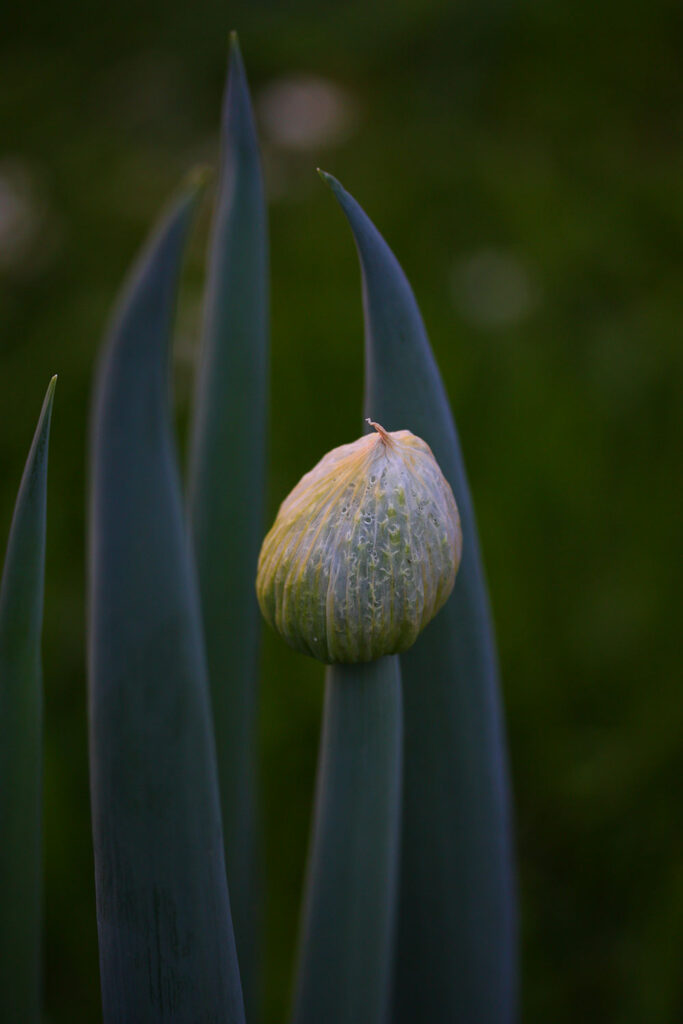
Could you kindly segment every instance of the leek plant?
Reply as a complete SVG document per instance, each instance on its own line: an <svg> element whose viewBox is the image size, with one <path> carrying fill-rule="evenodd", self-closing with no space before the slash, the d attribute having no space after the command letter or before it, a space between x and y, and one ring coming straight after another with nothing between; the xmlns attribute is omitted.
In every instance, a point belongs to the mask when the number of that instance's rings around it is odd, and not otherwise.
<svg viewBox="0 0 683 1024"><path fill-rule="evenodd" d="M203 336L192 419L188 491L184 495L173 436L169 365L175 305L184 249L202 187L196 177L182 190L147 243L122 293L103 349L95 387L90 452L88 640L91 792L103 1014L106 1023L240 1024L259 1020L261 922L256 757L260 613L294 646L328 664L316 798L292 1015L295 1024L512 1023L516 1013L516 925L508 780L494 641L473 511L453 417L413 293L394 255L361 208L333 177L321 172L348 219L360 259L365 320L365 436L327 455L288 497L261 549L266 472L269 317L267 228L259 151L244 67L233 36L223 119L221 163L209 253ZM18 500L0 593L0 806L4 839L0 847L0 1018L29 1023L40 1019L40 639L47 451L53 383L46 399Z"/></svg>

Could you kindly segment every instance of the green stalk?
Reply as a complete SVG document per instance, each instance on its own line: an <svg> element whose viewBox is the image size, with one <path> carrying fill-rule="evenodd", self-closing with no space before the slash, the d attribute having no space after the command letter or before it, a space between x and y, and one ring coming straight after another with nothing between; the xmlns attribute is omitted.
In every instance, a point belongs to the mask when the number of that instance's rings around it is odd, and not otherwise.
<svg viewBox="0 0 683 1024"><path fill-rule="evenodd" d="M399 657L393 656L366 663L330 666L327 670L323 728L320 753L313 839L308 872L294 1024L384 1024L388 1007L394 930L400 818L402 716Z"/></svg>
<svg viewBox="0 0 683 1024"><path fill-rule="evenodd" d="M0 1021L36 1024L41 1018L41 946L42 858L41 841L42 805L42 678L40 649L43 609L48 451L52 407L56 376L49 385L22 478L11 525L0 593Z"/></svg>
<svg viewBox="0 0 683 1024"><path fill-rule="evenodd" d="M258 856L256 837L256 728L260 618L254 590L258 553L262 537L264 512L268 339L267 230L260 157L246 79L237 41L233 34L223 118L221 168L210 252L204 333L192 430L189 500L190 523L198 571L216 743L227 873L246 1008L252 1022L257 1016L257 979L259 907Z"/></svg>
<svg viewBox="0 0 683 1024"><path fill-rule="evenodd" d="M243 1024L244 1015L226 881L213 733L196 579L186 527L171 422L168 381L170 337L181 259L197 194L195 187L180 197L149 244L122 299L99 372L92 440L89 582L90 614L89 658L91 790L102 996L105 1024L198 1024Z"/></svg>
<svg viewBox="0 0 683 1024"><path fill-rule="evenodd" d="M514 1019L516 999L516 907L511 836L508 773L494 637L474 515L463 459L448 400L411 287L390 248L354 199L330 175L324 175L347 217L357 246L362 270L366 352L365 413L389 430L409 429L427 441L453 490L460 512L463 536L462 561L453 594L433 622L401 658L405 706L405 751L401 870L394 1004L395 1024L412 1024L416 1021L456 1021L460 1024L507 1024Z"/></svg>

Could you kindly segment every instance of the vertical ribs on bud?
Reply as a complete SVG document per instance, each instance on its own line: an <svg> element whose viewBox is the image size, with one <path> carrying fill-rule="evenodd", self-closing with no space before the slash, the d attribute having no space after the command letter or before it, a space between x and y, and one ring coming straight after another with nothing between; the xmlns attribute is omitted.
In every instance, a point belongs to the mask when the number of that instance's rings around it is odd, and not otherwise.
<svg viewBox="0 0 683 1024"><path fill-rule="evenodd" d="M388 432L373 422L376 432L330 451L298 484L283 503L273 526L262 544L257 573L257 595L263 615L291 646L328 663L366 661L408 649L451 594L461 556L462 540L459 516L453 494L428 445L408 430Z"/></svg>

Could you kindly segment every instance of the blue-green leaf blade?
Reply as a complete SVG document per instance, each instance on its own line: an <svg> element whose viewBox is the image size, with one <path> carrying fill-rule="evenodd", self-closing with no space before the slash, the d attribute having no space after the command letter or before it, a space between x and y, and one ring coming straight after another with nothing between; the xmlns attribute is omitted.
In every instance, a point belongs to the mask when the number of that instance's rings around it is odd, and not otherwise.
<svg viewBox="0 0 683 1024"><path fill-rule="evenodd" d="M400 828L402 732L401 675L397 655L365 663L328 666L311 854L308 871L293 1024L385 1024L389 1004L395 921Z"/></svg>
<svg viewBox="0 0 683 1024"><path fill-rule="evenodd" d="M248 85L237 37L232 35L222 123L221 162L210 249L204 330L190 449L188 510L198 569L213 711L227 876L248 1018L257 1018L259 897L255 752L260 617L254 590L258 553L263 534L268 346L267 228L261 165Z"/></svg>
<svg viewBox="0 0 683 1024"><path fill-rule="evenodd" d="M0 588L0 836L0 1019L35 1024L41 1017L42 780L42 677L40 651L43 609L48 452L51 417L56 377L49 384L24 470L14 510Z"/></svg>
<svg viewBox="0 0 683 1024"><path fill-rule="evenodd" d="M463 1024L497 1024L513 1020L516 994L516 917L507 768L494 640L474 514L459 442L447 397L412 290L392 251L354 199L330 176L324 176L341 204L355 238L362 268L366 350L365 413L390 430L407 428L427 440L454 492L461 516L464 542L462 561L454 592L446 605L410 651L401 657L405 708L405 748L403 826L394 1013L394 1021L457 1020Z"/></svg>
<svg viewBox="0 0 683 1024"><path fill-rule="evenodd" d="M185 525L178 470L172 437L168 382L170 337L180 265L197 193L193 188L181 196L150 241L123 296L106 347L97 382L91 448L89 592L89 666L91 787L101 979L105 1022L242 1022L244 1017L225 875L215 757L195 572Z"/></svg>
<svg viewBox="0 0 683 1024"><path fill-rule="evenodd" d="M245 1000L249 1018L256 1018L259 900L255 763L258 660L260 620L254 589L258 553L262 537L265 493L266 421L268 361L268 263L266 213L259 149L244 68L237 41L233 34L223 117L221 166L210 250L204 331L192 430L189 500L190 522L198 573L215 730L228 882Z"/></svg>

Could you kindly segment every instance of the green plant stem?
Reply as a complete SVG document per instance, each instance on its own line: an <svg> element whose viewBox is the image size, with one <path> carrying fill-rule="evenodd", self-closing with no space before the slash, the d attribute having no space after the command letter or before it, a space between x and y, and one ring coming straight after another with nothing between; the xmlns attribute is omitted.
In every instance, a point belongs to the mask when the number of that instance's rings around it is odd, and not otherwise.
<svg viewBox="0 0 683 1024"><path fill-rule="evenodd" d="M402 714L399 657L393 656L362 664L333 666L327 669L323 728L320 754L313 839L309 865L294 1024L383 1024L388 1008L395 913L400 817Z"/></svg>
<svg viewBox="0 0 683 1024"><path fill-rule="evenodd" d="M50 424L56 377L48 388L20 486L10 532L0 591L0 1021L34 1024L41 1020L41 922L42 870L41 866L42 722L42 681L40 649L43 608L47 473Z"/></svg>

